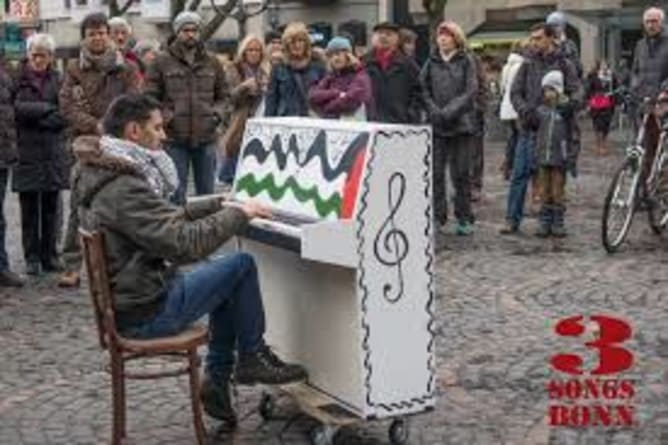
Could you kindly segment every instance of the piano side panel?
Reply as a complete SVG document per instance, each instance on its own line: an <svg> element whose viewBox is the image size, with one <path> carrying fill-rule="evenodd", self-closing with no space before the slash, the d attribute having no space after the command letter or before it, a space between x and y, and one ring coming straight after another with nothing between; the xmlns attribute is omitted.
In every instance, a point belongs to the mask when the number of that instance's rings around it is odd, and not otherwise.
<svg viewBox="0 0 668 445"><path fill-rule="evenodd" d="M257 262L267 322L267 341L281 356L305 365L309 372L311 385L340 400L352 411L362 415L364 394L362 355L359 319L360 308L356 293L354 270L302 260L298 254L246 239L240 239L240 249L253 255Z"/></svg>
<svg viewBox="0 0 668 445"><path fill-rule="evenodd" d="M357 219L359 292L362 308L360 323L364 332L366 409L371 416L384 417L419 412L433 407L435 390L434 386L433 285L433 228L431 222L431 133L427 127L403 127L377 131L373 138L360 192Z"/></svg>

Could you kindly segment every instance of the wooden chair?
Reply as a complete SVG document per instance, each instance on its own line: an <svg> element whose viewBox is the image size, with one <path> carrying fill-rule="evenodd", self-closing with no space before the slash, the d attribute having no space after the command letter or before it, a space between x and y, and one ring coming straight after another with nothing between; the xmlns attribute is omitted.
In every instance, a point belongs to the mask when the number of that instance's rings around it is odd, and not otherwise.
<svg viewBox="0 0 668 445"><path fill-rule="evenodd" d="M199 397L199 370L201 362L196 349L207 342L208 332L205 326L194 326L186 331L175 336L146 340L128 339L119 334L116 327L114 304L108 274L104 236L101 232L89 232L79 229L87 270L90 290L101 347L109 352L111 358L106 370L111 374L113 414L112 445L122 445L127 436L126 431L126 414L125 379L153 380L165 377L173 377L189 374L192 409L197 444L204 445L206 440L206 433L202 416L202 409ZM136 373L126 372L125 365L127 361L152 357L181 357L185 362L181 367L167 371Z"/></svg>

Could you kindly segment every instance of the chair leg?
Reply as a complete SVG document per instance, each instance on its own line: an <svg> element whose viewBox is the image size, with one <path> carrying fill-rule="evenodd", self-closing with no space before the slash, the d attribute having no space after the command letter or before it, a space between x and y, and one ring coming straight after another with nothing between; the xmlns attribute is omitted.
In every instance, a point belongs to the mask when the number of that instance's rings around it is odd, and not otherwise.
<svg viewBox="0 0 668 445"><path fill-rule="evenodd" d="M205 445L207 436L203 420L201 401L199 396L200 388L200 367L201 361L195 348L188 351L189 367L189 374L191 398L194 426L198 445Z"/></svg>
<svg viewBox="0 0 668 445"><path fill-rule="evenodd" d="M125 385L123 359L118 353L111 352L111 359L112 399L113 420L112 431L112 445L122 445L125 437Z"/></svg>

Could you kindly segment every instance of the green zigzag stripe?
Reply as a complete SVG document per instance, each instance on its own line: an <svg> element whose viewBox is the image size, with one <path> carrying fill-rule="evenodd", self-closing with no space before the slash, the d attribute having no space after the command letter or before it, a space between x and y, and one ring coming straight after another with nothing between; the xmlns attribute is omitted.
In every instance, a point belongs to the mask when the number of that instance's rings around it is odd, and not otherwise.
<svg viewBox="0 0 668 445"><path fill-rule="evenodd" d="M248 174L244 176L237 181L237 191L246 191L252 198L265 190L273 200L278 201L284 196L289 188L298 201L302 202L313 201L319 215L324 218L333 212L340 216L341 198L339 194L335 193L328 199L323 199L320 195L316 186L306 189L302 188L293 177L289 177L282 186L278 186L275 181L274 175L271 173L258 182L253 174Z"/></svg>

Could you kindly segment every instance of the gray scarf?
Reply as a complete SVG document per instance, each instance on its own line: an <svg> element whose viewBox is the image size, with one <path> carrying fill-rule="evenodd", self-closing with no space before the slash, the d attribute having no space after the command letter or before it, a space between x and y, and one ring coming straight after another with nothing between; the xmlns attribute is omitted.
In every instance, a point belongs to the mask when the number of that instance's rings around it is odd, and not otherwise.
<svg viewBox="0 0 668 445"><path fill-rule="evenodd" d="M148 150L130 141L115 138L107 135L102 137L100 141L100 147L104 153L113 157L122 159L132 164L140 171L147 181L154 192L159 196L168 199L170 199L176 190L179 184L178 174L172 158L163 150Z"/></svg>

